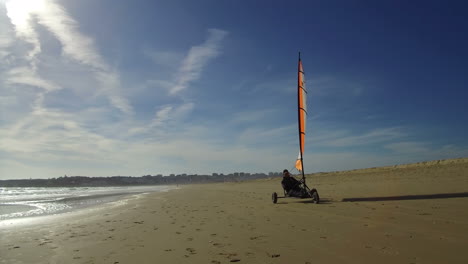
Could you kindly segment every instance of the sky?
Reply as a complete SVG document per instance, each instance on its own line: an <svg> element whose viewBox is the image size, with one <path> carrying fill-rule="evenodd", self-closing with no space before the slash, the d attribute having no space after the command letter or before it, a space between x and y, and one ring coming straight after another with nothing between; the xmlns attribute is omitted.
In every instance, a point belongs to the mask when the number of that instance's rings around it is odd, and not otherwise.
<svg viewBox="0 0 468 264"><path fill-rule="evenodd" d="M243 172L275 172L293 168L299 151L297 116L297 63L300 50L308 93L308 117L304 165L305 173L363 168L468 156L468 31L468 4L464 1L308 1L156 0L152 1L134 0L0 0L0 179L43 178L78 175L92 176L178 174L201 174Z"/></svg>

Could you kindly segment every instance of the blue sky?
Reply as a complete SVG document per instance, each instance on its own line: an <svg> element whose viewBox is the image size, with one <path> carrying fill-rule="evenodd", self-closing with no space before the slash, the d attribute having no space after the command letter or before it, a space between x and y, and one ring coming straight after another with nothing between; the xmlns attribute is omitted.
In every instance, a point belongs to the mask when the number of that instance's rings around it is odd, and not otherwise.
<svg viewBox="0 0 468 264"><path fill-rule="evenodd" d="M304 162L306 173L361 168L468 156L468 111L467 102L468 65L467 4L463 1L195 1L34 0L0 0L0 178L45 178L72 175L100 176L193 173L270 172L293 167L298 151L296 103L297 53L301 51L309 94L307 138Z"/></svg>

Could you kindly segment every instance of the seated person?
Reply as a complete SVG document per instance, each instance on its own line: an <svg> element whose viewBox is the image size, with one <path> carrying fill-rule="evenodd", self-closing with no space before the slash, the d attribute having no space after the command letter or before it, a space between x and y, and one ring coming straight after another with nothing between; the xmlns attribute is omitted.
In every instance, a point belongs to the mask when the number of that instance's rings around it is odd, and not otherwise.
<svg viewBox="0 0 468 264"><path fill-rule="evenodd" d="M287 169L286 169L284 170L283 171L283 178L281 182L282 185L287 194L291 196L301 196L301 189L299 186L299 181L297 180L293 177L291 175Z"/></svg>

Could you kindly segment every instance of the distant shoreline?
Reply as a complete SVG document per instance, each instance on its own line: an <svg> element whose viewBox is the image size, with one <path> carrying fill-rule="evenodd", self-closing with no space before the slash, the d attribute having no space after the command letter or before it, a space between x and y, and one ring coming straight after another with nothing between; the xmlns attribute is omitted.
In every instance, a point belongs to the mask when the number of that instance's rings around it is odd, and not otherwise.
<svg viewBox="0 0 468 264"><path fill-rule="evenodd" d="M276 177L281 177L281 172L271 172L267 174L263 173L257 173L253 174L247 173L219 174L215 173L212 175L186 175L188 174L166 176L158 175L153 176L149 175L137 177L131 176L116 176L100 177L78 176L68 176L46 179L18 179L0 180L0 188L3 187L107 187L130 186L170 185L187 184L215 183L226 182L238 182ZM313 176L340 173L345 173L368 172L377 170L388 169L417 168L417 167L443 165L463 163L468 163L468 157L461 157L463 158L425 161L413 163L392 165L377 167L362 168L349 170L324 172L306 173L306 175Z"/></svg>

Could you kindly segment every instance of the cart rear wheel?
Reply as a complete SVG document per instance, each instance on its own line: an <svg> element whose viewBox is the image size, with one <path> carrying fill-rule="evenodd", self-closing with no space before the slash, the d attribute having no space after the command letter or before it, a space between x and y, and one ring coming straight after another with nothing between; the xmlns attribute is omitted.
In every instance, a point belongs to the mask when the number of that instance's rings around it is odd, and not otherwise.
<svg viewBox="0 0 468 264"><path fill-rule="evenodd" d="M311 192L310 190L311 196L313 203L318 204L319 204L320 200L319 194L318 193L316 189L312 189Z"/></svg>
<svg viewBox="0 0 468 264"><path fill-rule="evenodd" d="M273 192L272 197L272 201L275 205L277 202L278 196L276 192Z"/></svg>

